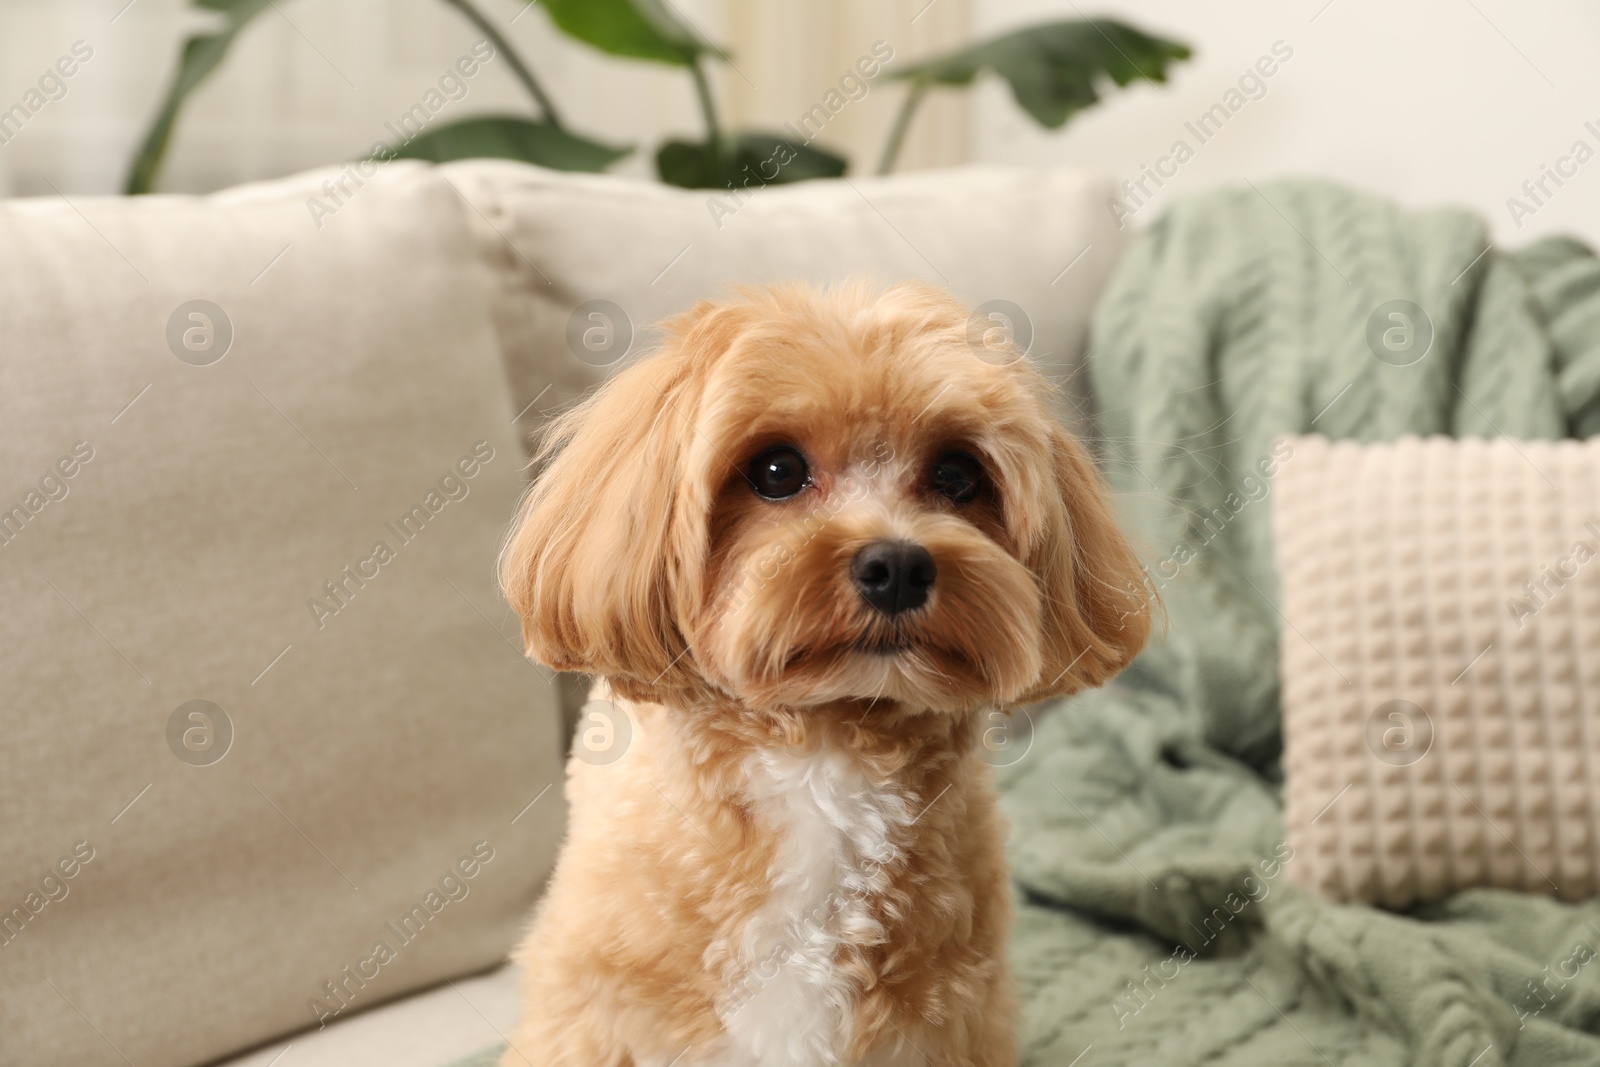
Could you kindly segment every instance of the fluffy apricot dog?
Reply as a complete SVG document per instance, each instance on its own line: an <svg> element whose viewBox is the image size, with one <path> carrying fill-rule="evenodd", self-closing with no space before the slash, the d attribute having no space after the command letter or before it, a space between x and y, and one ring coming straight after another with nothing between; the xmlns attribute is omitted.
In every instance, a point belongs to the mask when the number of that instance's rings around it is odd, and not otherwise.
<svg viewBox="0 0 1600 1067"><path fill-rule="evenodd" d="M1103 484L1085 449L1049 417L1044 380L1017 353L973 343L967 310L931 287L901 285L880 293L858 284L824 292L798 287L748 293L734 303L703 304L668 324L669 340L557 422L502 562L503 587L522 619L528 653L550 667L592 674L630 741L621 757L604 764L575 756L568 769L571 826L550 885L517 956L525 971L522 1016L504 1067L923 1067L1013 1067L1018 1006L1006 964L1009 904L1001 819L977 727L979 713L1103 684L1142 647L1150 622L1138 563L1108 514Z"/></svg>

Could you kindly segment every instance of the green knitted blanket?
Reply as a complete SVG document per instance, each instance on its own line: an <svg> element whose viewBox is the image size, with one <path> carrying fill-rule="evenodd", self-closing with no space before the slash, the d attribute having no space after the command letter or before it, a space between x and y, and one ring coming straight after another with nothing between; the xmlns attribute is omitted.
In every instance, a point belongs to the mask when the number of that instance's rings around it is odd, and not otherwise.
<svg viewBox="0 0 1600 1067"><path fill-rule="evenodd" d="M1600 262L1575 242L1547 241L1515 254L1490 249L1482 220L1457 210L1406 212L1388 202L1322 183L1294 181L1199 196L1177 205L1129 252L1097 314L1091 360L1104 455L1131 531L1150 554L1169 618L1167 632L1117 684L1041 714L1031 749L1001 776L1020 898L1012 961L1026 998L1025 1062L1033 1067L1224 1064L1242 1067L1479 1067L1600 1065L1600 967L1573 967L1600 952L1600 905L1572 906L1503 891L1469 891L1406 915L1322 903L1290 888L1279 816L1276 585L1269 532L1270 490L1248 481L1280 432L1316 430L1334 437L1382 441L1406 432L1544 438L1600 432ZM1424 308L1434 336L1426 356L1405 367L1376 359L1366 337L1372 312L1393 299ZM1233 516L1218 533L1202 521L1224 506Z"/></svg>
<svg viewBox="0 0 1600 1067"><path fill-rule="evenodd" d="M1278 433L1316 431L1339 439L1386 440L1405 433L1544 438L1600 432L1600 262L1574 241L1546 241L1516 253L1489 249L1484 223L1460 210L1406 212L1389 202L1316 181L1287 181L1199 196L1177 205L1128 253L1097 312L1090 365L1108 473L1160 584L1170 622L1166 633L1117 683L1042 716L1032 751L1002 777L1016 879L1024 895L1013 952L1027 1002L1026 1063L1066 1067L1092 1045L1084 1067L1119 1064L1346 1065L1478 1067L1600 1064L1600 967L1581 966L1600 955L1600 903L1578 906L1502 891L1469 891L1405 915L1323 903L1289 887L1284 872L1294 861L1280 828L1277 592L1270 535L1270 487L1257 473ZM1391 300L1413 301L1431 321L1431 349L1379 360L1367 338L1372 313Z"/></svg>

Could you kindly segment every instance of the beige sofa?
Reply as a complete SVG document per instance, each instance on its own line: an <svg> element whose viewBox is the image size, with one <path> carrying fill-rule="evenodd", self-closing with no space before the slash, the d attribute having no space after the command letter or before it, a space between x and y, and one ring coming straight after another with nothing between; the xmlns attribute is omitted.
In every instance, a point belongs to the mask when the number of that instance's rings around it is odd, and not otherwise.
<svg viewBox="0 0 1600 1067"><path fill-rule="evenodd" d="M495 553L524 482L524 445L546 417L649 348L655 320L738 283L859 275L940 282L974 305L990 302L1031 339L1031 354L1062 386L1061 415L1081 427L1087 408L1078 371L1089 310L1124 240L1104 210L1109 185L1084 173L974 170L760 190L731 200L605 177L557 175L509 163L320 172L201 198L43 200L0 203L0 652L6 689L0 794L0 1065L436 1065L495 1044L516 1013L514 974L498 968L547 876L562 830L563 684L521 657L517 629L494 584Z"/></svg>

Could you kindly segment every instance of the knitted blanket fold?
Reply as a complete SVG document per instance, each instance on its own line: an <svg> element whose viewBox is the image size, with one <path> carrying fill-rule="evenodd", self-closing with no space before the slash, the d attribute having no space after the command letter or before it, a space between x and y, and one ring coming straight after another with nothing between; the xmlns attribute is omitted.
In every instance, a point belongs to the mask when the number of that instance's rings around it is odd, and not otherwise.
<svg viewBox="0 0 1600 1067"><path fill-rule="evenodd" d="M1505 891L1471 890L1403 915L1321 902L1288 886L1283 870L1295 861L1280 829L1277 593L1269 521L1274 438L1289 431L1373 441L1408 433L1551 438L1600 432L1600 261L1575 241L1547 240L1515 253L1490 248L1483 221L1461 210L1404 211L1391 202L1321 182L1297 179L1199 195L1176 205L1129 251L1096 315L1089 362L1107 471L1166 606L1167 631L1116 684L1040 713L1032 750L1002 775L1003 804L1012 823L1014 872L1022 897L1012 954L1027 1006L1026 1063L1043 1067L1091 1064L1383 1065L1429 1067L1539 1067L1600 1063L1600 965L1600 903L1573 906ZM1415 304L1432 341L1399 358L1378 358L1368 325L1391 300Z"/></svg>

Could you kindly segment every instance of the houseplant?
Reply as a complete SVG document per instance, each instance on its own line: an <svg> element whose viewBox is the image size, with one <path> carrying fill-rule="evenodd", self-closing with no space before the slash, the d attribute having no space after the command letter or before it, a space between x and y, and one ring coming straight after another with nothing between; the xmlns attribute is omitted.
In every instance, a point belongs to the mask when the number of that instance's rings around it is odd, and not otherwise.
<svg viewBox="0 0 1600 1067"><path fill-rule="evenodd" d="M889 77L906 83L906 93L879 162L879 173L891 170L920 102L935 87L966 87L984 72L1004 78L1021 108L1044 127L1058 128L1079 111L1098 102L1100 84L1127 85L1134 81L1165 82L1168 66L1191 55L1187 46L1108 19L1073 19L1028 26L890 72ZM540 0L538 5L563 34L605 53L680 68L693 80L704 123L702 140L668 139L656 151L656 169L663 181L686 187L717 188L746 182L752 164L771 159L780 145L785 162L764 184L843 175L849 161L816 145L795 143L783 133L722 129L708 74L710 63L728 61L727 54L680 19L667 0ZM470 0L441 0L474 25L505 59L532 103L533 114L477 116L431 127L392 151L392 156L442 160L488 156L517 159L555 169L599 171L633 150L570 128L550 92L494 23ZM153 190L183 107L225 60L245 29L278 0L192 0L193 5L221 18L215 29L186 39L171 83L130 163L124 189L132 195Z"/></svg>

